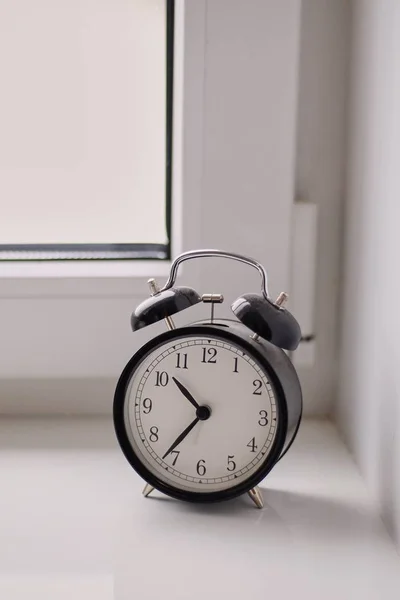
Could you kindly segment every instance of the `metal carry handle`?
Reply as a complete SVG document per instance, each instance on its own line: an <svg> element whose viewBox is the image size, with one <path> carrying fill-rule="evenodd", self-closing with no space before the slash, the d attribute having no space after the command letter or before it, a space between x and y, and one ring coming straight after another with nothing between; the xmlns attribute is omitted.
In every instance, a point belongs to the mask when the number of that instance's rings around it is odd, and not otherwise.
<svg viewBox="0 0 400 600"><path fill-rule="evenodd" d="M255 268L260 274L262 282L261 289L263 296L267 299L269 299L268 287L267 286L268 277L265 268L258 262L251 258L239 254L221 251L214 249L204 249L206 250L188 251L178 256L173 262L171 266L169 278L163 288L158 291L162 292L169 289L175 284L179 265L184 261L196 258L202 258L213 257L226 258L247 264Z"/></svg>

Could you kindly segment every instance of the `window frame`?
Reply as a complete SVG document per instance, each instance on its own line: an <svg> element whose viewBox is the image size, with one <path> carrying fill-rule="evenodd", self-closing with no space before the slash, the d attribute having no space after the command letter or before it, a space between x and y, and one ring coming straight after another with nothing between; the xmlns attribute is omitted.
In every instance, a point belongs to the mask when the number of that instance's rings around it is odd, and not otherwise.
<svg viewBox="0 0 400 600"><path fill-rule="evenodd" d="M171 260L172 186L173 152L173 119L174 77L174 47L175 25L175 0L164 0L165 4L166 51L165 55L166 77L165 102L166 120L165 143L165 191L164 195L165 223L167 242L163 243L89 243L69 244L65 243L57 244L0 244L0 276L2 275L1 264L6 263L13 263L81 261L167 261ZM12 272L12 269L6 269L5 273Z"/></svg>
<svg viewBox="0 0 400 600"><path fill-rule="evenodd" d="M205 9L207 0L167 0L170 6L169 19L173 19L173 37L169 41L168 54L173 56L173 63L170 67L170 86L167 99L167 109L170 113L171 128L167 137L167 170L169 174L167 204L169 241L168 256L162 259L144 258L121 260L64 260L38 261L32 260L0 261L0 298L90 297L94 294L109 297L119 297L127 294L142 297L149 276L167 277L170 269L171 257L182 252L185 247L192 247L199 238L197 224L200 211L201 188L198 184L202 176L203 90ZM185 36L186 27L199 29L197 35ZM184 88L193 90L193 94L186 93ZM184 195L186 199L184 207L182 199ZM195 146L190 142L196 138Z"/></svg>

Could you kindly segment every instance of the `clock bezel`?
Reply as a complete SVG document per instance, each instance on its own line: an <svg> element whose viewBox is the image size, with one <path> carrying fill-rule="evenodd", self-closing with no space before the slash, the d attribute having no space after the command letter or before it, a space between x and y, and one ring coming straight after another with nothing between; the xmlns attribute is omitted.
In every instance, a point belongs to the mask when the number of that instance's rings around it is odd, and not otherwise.
<svg viewBox="0 0 400 600"><path fill-rule="evenodd" d="M250 338L248 329L240 324L234 323L240 327L235 327L236 333L230 332L230 327L225 325L220 326L216 324L190 325L167 331L153 338L139 349L128 362L120 376L115 390L113 406L113 417L115 432L120 446L129 464L146 482L159 491L175 499L198 503L211 503L233 499L249 491L261 482L271 470L279 459L285 442L288 417L284 392L280 381L273 368L262 352L262 346L258 347ZM146 467L130 443L125 421L125 406L129 384L134 373L146 356L161 346L173 339L208 335L235 344L258 362L272 383L276 398L277 409L279 416L275 438L269 453L258 469L250 476L240 483L223 490L208 492L197 492L181 489L160 479ZM242 328L244 335L237 335L238 330L242 333Z"/></svg>

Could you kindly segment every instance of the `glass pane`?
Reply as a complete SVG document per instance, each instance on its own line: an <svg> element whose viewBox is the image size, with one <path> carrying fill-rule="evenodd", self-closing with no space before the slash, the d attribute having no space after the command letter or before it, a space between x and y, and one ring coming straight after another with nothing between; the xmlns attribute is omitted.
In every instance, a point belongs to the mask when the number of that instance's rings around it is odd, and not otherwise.
<svg viewBox="0 0 400 600"><path fill-rule="evenodd" d="M166 0L1 0L0 5L0 245L41 244L166 244L166 92L167 80L166 57Z"/></svg>

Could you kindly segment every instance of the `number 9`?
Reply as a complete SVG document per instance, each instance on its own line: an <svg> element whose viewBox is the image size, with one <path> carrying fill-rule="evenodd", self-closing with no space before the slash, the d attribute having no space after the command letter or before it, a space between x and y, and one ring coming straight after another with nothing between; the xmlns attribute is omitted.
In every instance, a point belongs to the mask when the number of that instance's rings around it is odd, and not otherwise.
<svg viewBox="0 0 400 600"><path fill-rule="evenodd" d="M152 400L149 398L145 398L143 402L143 410L144 414L148 414L151 412L152 408Z"/></svg>

